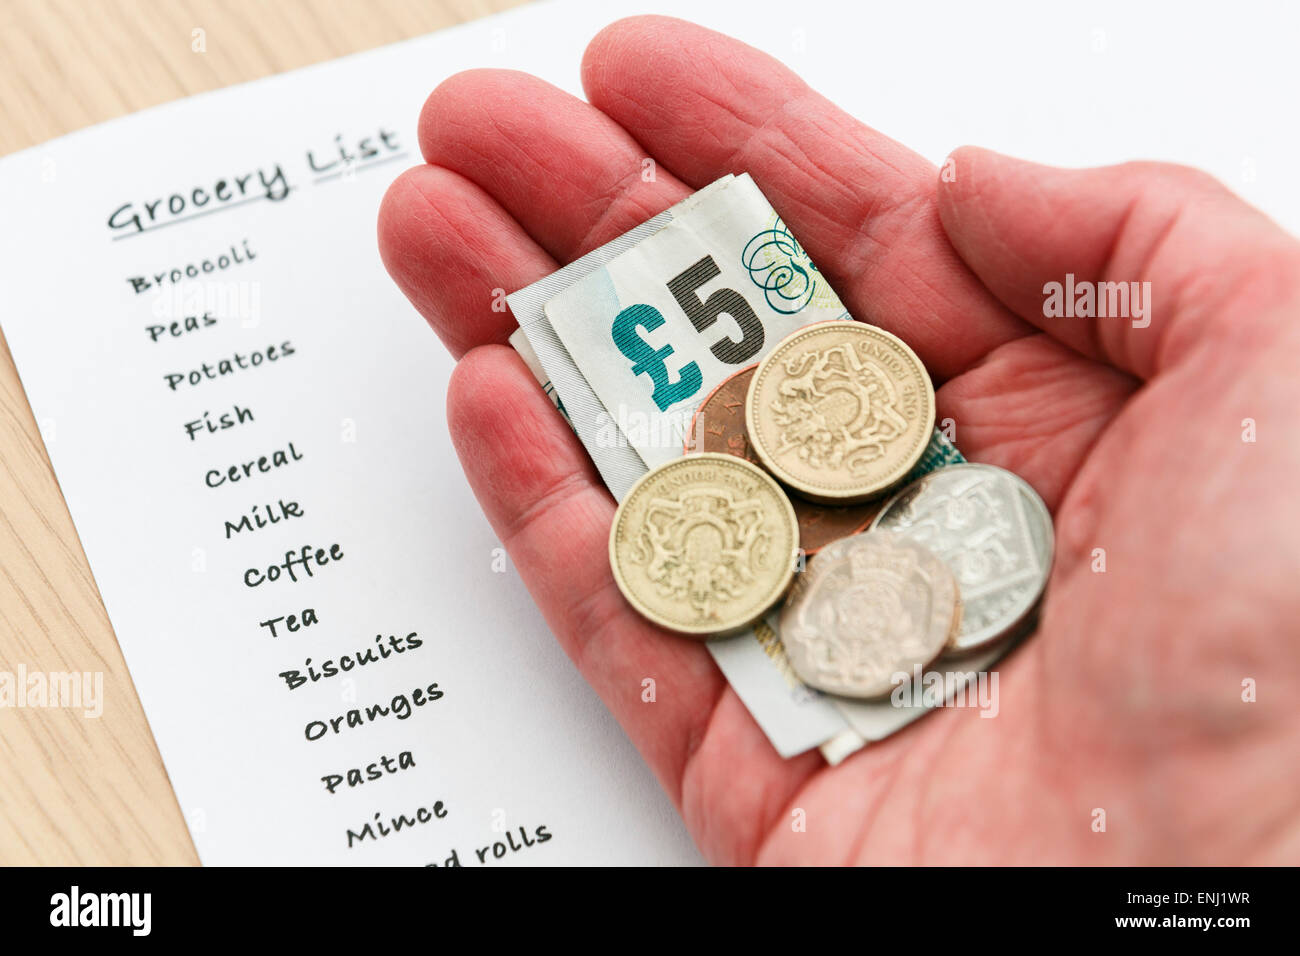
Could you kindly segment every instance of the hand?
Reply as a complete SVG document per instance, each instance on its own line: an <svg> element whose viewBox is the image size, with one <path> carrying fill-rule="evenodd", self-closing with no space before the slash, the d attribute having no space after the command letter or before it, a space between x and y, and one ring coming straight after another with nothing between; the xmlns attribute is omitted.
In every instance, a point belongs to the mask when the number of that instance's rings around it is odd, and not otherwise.
<svg viewBox="0 0 1300 956"><path fill-rule="evenodd" d="M379 216L380 250L393 277L460 361L448 388L449 427L473 489L558 639L652 766L705 855L719 863L1295 863L1300 857L1300 655L1296 655L1300 599L1300 430L1300 245L1203 173L1150 162L1089 170L1055 170L964 147L940 170L834 107L773 59L726 37L676 20L638 17L609 26L589 46L581 71L590 106L524 73L479 70L452 77L431 94L419 122L424 164L392 185ZM965 456L1017 471L1038 490L1054 514L1058 548L1038 634L1001 664L999 715L991 721L968 709L941 710L831 769L816 752L782 761L700 645L651 627L627 606L610 576L606 541L615 506L578 443L506 341L515 321L492 307L494 290L524 287L726 173L749 171L856 317L900 334L926 363ZM1150 321L1044 316L1044 284L1079 281L1151 282ZM641 702L644 677L656 679L657 702ZM642 181L644 157L658 164L655 181ZM806 833L791 828L795 808L806 814ZM1243 701L1245 680L1255 681L1257 702Z"/></svg>

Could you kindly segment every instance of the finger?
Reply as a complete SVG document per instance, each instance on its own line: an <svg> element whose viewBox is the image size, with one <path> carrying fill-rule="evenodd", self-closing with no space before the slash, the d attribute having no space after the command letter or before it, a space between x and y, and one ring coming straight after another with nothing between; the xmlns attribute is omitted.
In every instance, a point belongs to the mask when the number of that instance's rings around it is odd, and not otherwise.
<svg viewBox="0 0 1300 956"><path fill-rule="evenodd" d="M763 831L796 788L821 762L815 753L799 761L782 761L727 685L702 644L671 635L636 616L617 589L608 563L608 536L615 508L582 449L512 349L488 346L471 351L457 366L448 389L448 416L452 437L474 493L561 645L625 729L679 807L704 851L720 859L737 860L755 852ZM712 797L729 786L729 800L714 802ZM645 699L647 680L653 680L653 701Z"/></svg>
<svg viewBox="0 0 1300 956"><path fill-rule="evenodd" d="M419 137L425 160L459 172L489 193L556 259L565 263L625 232L683 198L691 191L665 169L646 176L645 152L623 129L590 105L526 73L500 70L473 70L453 76L437 87L427 100L420 118Z"/></svg>
<svg viewBox="0 0 1300 956"><path fill-rule="evenodd" d="M536 281L558 268L554 260L530 238L518 224L479 187L454 172L428 165L407 170L389 188L379 209L378 234L381 257L393 279L457 358L480 343L504 343L516 327L514 317L504 306L502 295Z"/></svg>
<svg viewBox="0 0 1300 956"><path fill-rule="evenodd" d="M850 117L813 91L778 61L737 41L689 23L661 17L638 17L614 23L593 40L583 61L583 82L590 101L626 129L657 159L696 189L727 172L749 172L857 318L892 330L910 344L934 374L944 378L957 374L999 345L1029 331L978 282L953 251L943 233L935 201L935 169L922 158Z"/></svg>
<svg viewBox="0 0 1300 956"><path fill-rule="evenodd" d="M1263 322L1286 321L1276 305L1295 289L1300 254L1296 242L1206 174L1169 164L1141 163L1082 170L1055 169L967 146L951 156L952 181L940 182L940 213L948 235L961 256L999 298L1024 318L1085 355L1105 361L1145 379L1176 362L1210 335L1247 336ZM1050 283L1058 284L1061 294L1054 304Z"/></svg>

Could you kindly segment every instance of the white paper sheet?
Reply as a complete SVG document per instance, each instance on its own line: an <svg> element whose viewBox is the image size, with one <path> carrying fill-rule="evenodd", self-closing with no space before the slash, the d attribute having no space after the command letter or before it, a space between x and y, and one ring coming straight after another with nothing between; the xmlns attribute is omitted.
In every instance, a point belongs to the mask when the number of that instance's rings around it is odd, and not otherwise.
<svg viewBox="0 0 1300 956"><path fill-rule="evenodd" d="M453 71L496 60L501 37L543 32L544 10L526 10L409 44L155 109L10 157L1 165L3 325L87 554L202 860L207 863L442 864L455 850L462 865L694 862L699 857L652 774L555 644L473 499L447 436L443 403L451 359L386 276L376 250L374 217L386 185L420 157L413 126L428 90ZM376 634L390 656L293 689L280 674L377 649ZM325 549L328 563L249 586L271 565L306 546ZM391 715L333 732L329 720L378 703L391 709L397 694L412 702L409 718ZM347 773L386 757L398 768L357 785L348 786ZM575 65L583 39L576 35L553 62ZM310 608L319 622L290 631L288 617ZM442 698L415 707L415 690L436 684ZM193 263L199 273L174 284L167 272ZM200 316L188 333L152 332ZM417 821L384 836L375 816L391 831L394 816ZM339 142L359 160L337 165ZM325 776L344 777L329 793Z"/></svg>
<svg viewBox="0 0 1300 956"><path fill-rule="evenodd" d="M665 797L615 724L556 647L472 499L446 435L442 402L451 361L386 277L374 245L375 210L388 181L419 158L414 126L420 103L438 81L463 68L494 65L531 71L577 93L580 53L597 28L634 7L603 1L531 7L419 40L151 110L0 160L0 318L87 554L202 859L208 863L441 864L454 849L465 865L532 863L672 863L698 859ZM785 59L830 97L934 160L966 140L1058 163L1096 163L1147 155L1206 166L1293 229L1300 225L1290 132L1273 97L1295 85L1294 14L1271 8L1292 27L1266 30L1187 4L1176 18L1114 2L1092 5L1087 19L1030 3L1000 17L962 4L799 4L655 4L742 37ZM391 717L308 741L307 726L436 683L444 696L399 721ZM423 646L290 691L281 674L415 632ZM307 544L344 553L306 579L245 586L243 575ZM328 793L321 777L410 752L416 766ZM228 268L139 294L129 280L218 259L234 246ZM224 523L278 502L297 502L303 515L226 538ZM288 344L294 353L208 380L201 365ZM190 439L184 424L236 411L249 408L254 420ZM208 311L217 323L153 341L148 327ZM430 820L350 842L346 834L423 808ZM314 608L320 623L274 636L260 622ZM324 167L340 142L357 154L364 138L377 153L353 167ZM208 488L205 473L251 462L247 478ZM280 449L286 465L261 473L256 461ZM269 202L258 171L286 198ZM198 368L199 385L167 382Z"/></svg>

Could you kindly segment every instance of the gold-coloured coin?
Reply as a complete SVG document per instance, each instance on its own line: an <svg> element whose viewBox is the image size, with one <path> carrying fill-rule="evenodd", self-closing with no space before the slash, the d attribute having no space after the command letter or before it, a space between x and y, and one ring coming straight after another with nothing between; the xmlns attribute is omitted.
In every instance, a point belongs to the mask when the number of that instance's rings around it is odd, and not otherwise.
<svg viewBox="0 0 1300 956"><path fill-rule="evenodd" d="M900 675L911 675L914 667L925 667L937 658L960 628L961 605L957 583L951 571L934 553L916 541L893 532L872 531L831 543L812 559L788 597L780 616L780 634L792 667L805 683L831 694L868 699L890 693Z"/></svg>
<svg viewBox="0 0 1300 956"><path fill-rule="evenodd" d="M781 599L792 580L799 530L792 505L780 486L759 468L742 459L722 454L695 454L662 464L639 479L619 506L609 537L610 564L620 590L635 610L654 623L683 634L703 638L735 632L755 622Z"/></svg>
<svg viewBox="0 0 1300 956"><path fill-rule="evenodd" d="M934 427L935 409L933 386L921 361L904 342L888 332L859 322L837 321L812 324L789 335L762 360L749 386L746 401L747 429L755 454L772 475L802 496L818 503L836 505L856 504L880 495L909 474L926 449Z"/></svg>

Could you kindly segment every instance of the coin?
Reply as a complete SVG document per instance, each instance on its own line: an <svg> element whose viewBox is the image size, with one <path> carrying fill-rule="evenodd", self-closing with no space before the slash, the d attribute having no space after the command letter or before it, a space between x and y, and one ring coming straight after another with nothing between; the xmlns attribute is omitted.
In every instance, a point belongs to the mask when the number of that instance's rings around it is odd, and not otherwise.
<svg viewBox="0 0 1300 956"><path fill-rule="evenodd" d="M961 607L954 575L936 555L916 541L891 532L871 531L828 544L810 563L790 593L779 617L780 632L791 665L803 682L829 693L858 698L874 698L890 692L899 674L911 675L914 667L925 667L939 656L960 624Z"/></svg>
<svg viewBox="0 0 1300 956"><path fill-rule="evenodd" d="M756 368L755 364L736 373L725 380L708 395L695 413L686 443L686 452L698 451L734 455L762 468L762 463L754 454L747 436L745 402L749 384ZM806 554L814 554L831 542L866 529L879 510L881 501L846 507L832 507L797 498L792 501L799 528L800 546Z"/></svg>
<svg viewBox="0 0 1300 956"><path fill-rule="evenodd" d="M846 697L880 697L891 691L898 674L907 674L939 657L961 621L961 603L952 571L927 547L894 533L871 531L833 542L812 560L790 593L780 616L781 638L794 671L807 685Z"/></svg>
<svg viewBox="0 0 1300 956"><path fill-rule="evenodd" d="M750 385L746 402L748 433L758 459L777 479L804 497L822 504L842 505L860 503L882 494L905 477L925 452L933 431L935 415L933 387L921 361L900 339L881 329L849 320L812 324L789 335L761 361Z"/></svg>
<svg viewBox="0 0 1300 956"><path fill-rule="evenodd" d="M610 532L609 553L614 577L625 598L640 614L662 627L699 638L740 631L757 620L781 598L792 581L799 529L790 500L777 483L759 468L742 459L722 454L693 454L662 464L635 482L618 509Z"/></svg>
<svg viewBox="0 0 1300 956"><path fill-rule="evenodd" d="M1024 480L1010 472L991 465L967 463L946 467L914 482L884 504L872 528L893 531L926 545L951 568L958 582L964 606L962 626L953 643L956 650L970 650L981 647L1020 627L1035 609L1045 587L1052 562L1054 539L1051 517L1040 497Z"/></svg>

